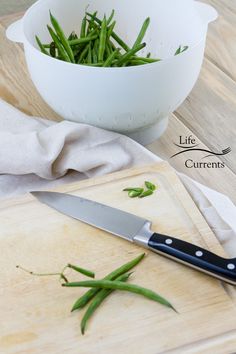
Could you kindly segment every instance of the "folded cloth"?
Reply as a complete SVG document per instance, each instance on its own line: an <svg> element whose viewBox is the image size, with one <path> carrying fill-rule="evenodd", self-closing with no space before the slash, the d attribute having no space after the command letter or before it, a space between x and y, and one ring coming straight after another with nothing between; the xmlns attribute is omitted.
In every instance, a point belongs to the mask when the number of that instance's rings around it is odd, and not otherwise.
<svg viewBox="0 0 236 354"><path fill-rule="evenodd" d="M35 190L50 188L58 185L105 174L138 165L156 162L162 160L142 146L129 138L116 133L106 131L92 126L65 121L57 123L45 119L29 117L0 99L0 198L13 196ZM204 186L183 175L179 174L182 181L210 226L230 256L236 253L236 208L227 197Z"/></svg>

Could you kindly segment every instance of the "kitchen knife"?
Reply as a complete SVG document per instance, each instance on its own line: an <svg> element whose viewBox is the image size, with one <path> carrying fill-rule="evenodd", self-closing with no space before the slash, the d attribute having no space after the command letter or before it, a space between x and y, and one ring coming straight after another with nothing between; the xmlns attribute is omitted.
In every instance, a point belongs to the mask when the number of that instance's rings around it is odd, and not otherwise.
<svg viewBox="0 0 236 354"><path fill-rule="evenodd" d="M157 253L189 266L233 285L236 285L236 258L230 259L223 258L207 250L192 244L170 236L151 231L151 221L139 217L121 210L104 205L94 201L67 194L51 192L45 192L31 192L40 202L44 203L62 213L66 215L118 236L142 246Z"/></svg>

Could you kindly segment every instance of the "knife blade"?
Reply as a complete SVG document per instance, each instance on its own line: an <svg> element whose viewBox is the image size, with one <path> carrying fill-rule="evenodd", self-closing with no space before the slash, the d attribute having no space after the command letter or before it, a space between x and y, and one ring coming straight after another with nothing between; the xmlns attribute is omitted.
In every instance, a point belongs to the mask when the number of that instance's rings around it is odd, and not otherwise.
<svg viewBox="0 0 236 354"><path fill-rule="evenodd" d="M151 230L152 222L132 214L91 200L67 194L54 192L37 191L30 193L41 202L68 216L81 221L127 240L133 242L168 258L188 266L233 285L236 285L236 258L230 259L226 259L198 246L171 236L158 233Z"/></svg>

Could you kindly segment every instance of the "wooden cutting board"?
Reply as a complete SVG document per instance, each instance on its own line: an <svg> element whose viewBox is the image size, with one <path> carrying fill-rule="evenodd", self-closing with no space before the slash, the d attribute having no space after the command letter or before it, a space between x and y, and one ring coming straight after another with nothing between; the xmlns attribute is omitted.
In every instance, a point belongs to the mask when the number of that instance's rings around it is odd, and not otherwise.
<svg viewBox="0 0 236 354"><path fill-rule="evenodd" d="M83 311L71 314L70 309L75 300L83 293L85 289L66 289L61 287L57 278L41 278L33 277L15 268L18 264L38 272L56 272L61 270L66 263L70 262L95 271L97 278L101 278L109 272L143 252L142 248L63 215L44 205L29 195L1 203L0 210L0 246L1 252L0 265L1 293L0 312L0 353L22 353L26 354L45 353L113 354L202 353L232 353L236 347L236 309L234 301L224 286L219 281L148 251L145 259L136 269L130 281L152 289L169 299L178 310L178 314L158 304L133 294L118 292L111 295L101 306L91 320L84 336L80 335L80 321L83 315ZM167 233L210 249L220 255L224 254L216 239L177 176L168 164L163 163L134 169L61 187L56 190L67 192L111 205L152 220L154 231ZM154 195L145 199L130 199L122 189L128 186L141 186L146 179L158 184L158 189ZM75 279L71 272L68 278ZM76 275L76 279L84 277Z"/></svg>

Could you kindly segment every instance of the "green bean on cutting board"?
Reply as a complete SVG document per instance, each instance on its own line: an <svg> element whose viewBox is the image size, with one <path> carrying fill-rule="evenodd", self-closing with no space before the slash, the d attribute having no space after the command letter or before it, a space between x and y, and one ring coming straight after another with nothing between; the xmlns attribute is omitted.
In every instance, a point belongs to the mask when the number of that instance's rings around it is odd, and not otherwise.
<svg viewBox="0 0 236 354"><path fill-rule="evenodd" d="M89 281L71 282L62 284L62 286L67 287L84 287L108 289L112 289L117 290L126 291L138 294L145 297L149 299L157 302L174 310L175 310L173 306L168 301L158 294L151 290L146 288L144 288L135 284L127 284L117 280L91 280Z"/></svg>
<svg viewBox="0 0 236 354"><path fill-rule="evenodd" d="M128 196L131 198L137 198L135 197L142 198L147 197L152 195L157 188L157 186L152 183L153 182L145 181L145 185L146 189L145 191L144 188L140 187L130 187L123 189L123 191L128 192Z"/></svg>
<svg viewBox="0 0 236 354"><path fill-rule="evenodd" d="M77 266L70 264L68 264L67 267L72 269L86 276L91 278L95 278L95 273L91 271Z"/></svg>
<svg viewBox="0 0 236 354"><path fill-rule="evenodd" d="M61 272L55 273L36 273L28 270L20 266L16 267L32 275L39 276L59 276L64 282L61 286L68 287L88 287L92 288L79 298L73 306L72 311L79 309L90 303L81 321L81 333L84 334L88 321L103 301L112 293L116 290L120 290L137 294L152 300L172 309L177 312L170 302L152 290L133 284L126 283L131 275L133 273L127 273L133 268L144 258L145 254L143 253L131 261L114 270L101 280L79 281L73 282L69 282L64 273L68 268L73 270L77 273L81 273L88 277L94 278L95 276L94 272L68 263Z"/></svg>
<svg viewBox="0 0 236 354"><path fill-rule="evenodd" d="M114 292L114 289L101 289L96 295L88 307L82 319L81 324L81 333L84 334L86 326L88 321L96 310L105 299L113 292ZM117 278L117 281L124 282L126 282L129 278L132 273L126 273L128 274L124 274Z"/></svg>
<svg viewBox="0 0 236 354"><path fill-rule="evenodd" d="M107 275L103 280L112 280L116 279L123 274L126 273L136 266L143 259L145 255L145 253L142 254L131 261L123 265ZM78 309L82 308L87 305L88 302L97 294L100 289L93 288L93 289L88 290L85 294L78 299L73 306L71 311L74 311Z"/></svg>
<svg viewBox="0 0 236 354"><path fill-rule="evenodd" d="M161 58L152 58L150 51L146 56L138 56L138 54L146 45L143 41L151 22L149 17L145 20L132 47L131 47L115 32L116 20L114 20L115 10L112 11L107 20L105 13L102 20L97 16L97 10L93 13L86 12L82 20L79 35L74 31L67 37L62 27L54 15L50 12L50 17L51 25L47 26L52 42L43 44L39 37L35 36L36 41L39 48L42 53L56 59L66 62L94 67L118 67L141 66L158 62ZM188 49L188 46L183 46L181 44L174 54L179 55Z"/></svg>

